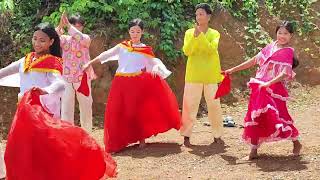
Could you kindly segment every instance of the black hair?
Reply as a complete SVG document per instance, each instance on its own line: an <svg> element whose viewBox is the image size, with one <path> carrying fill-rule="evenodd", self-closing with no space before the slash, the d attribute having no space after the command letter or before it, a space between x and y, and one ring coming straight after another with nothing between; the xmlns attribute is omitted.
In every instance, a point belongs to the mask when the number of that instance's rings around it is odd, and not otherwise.
<svg viewBox="0 0 320 180"><path fill-rule="evenodd" d="M36 31L40 30L49 36L50 39L54 39L54 41L52 45L50 47L50 54L58 57L62 57L61 54L60 40L59 36L56 31L54 27L48 23L39 23L34 29L34 31Z"/></svg>
<svg viewBox="0 0 320 180"><path fill-rule="evenodd" d="M144 24L142 20L138 18L134 19L133 20L129 22L128 29L129 29L134 26L139 26L141 29L142 31L144 28Z"/></svg>
<svg viewBox="0 0 320 180"><path fill-rule="evenodd" d="M81 17L82 16L78 13L71 15L68 19L70 23L70 24L74 25L77 24L77 23L82 25L83 27L85 24L85 20Z"/></svg>
<svg viewBox="0 0 320 180"><path fill-rule="evenodd" d="M276 28L276 34L280 28L283 27L290 33L293 34L294 32L294 24L292 22L288 21L284 21L280 23Z"/></svg>
<svg viewBox="0 0 320 180"><path fill-rule="evenodd" d="M284 28L291 34L295 33L294 32L294 24L292 22L288 21L284 21L280 23L276 28L276 34L282 26ZM297 67L298 67L299 63L299 61L297 57L295 56L294 55L292 67L293 69Z"/></svg>
<svg viewBox="0 0 320 180"><path fill-rule="evenodd" d="M199 3L201 4L197 4L195 8L195 10L201 9L205 10L207 14L211 15L212 14L212 10L211 6L207 3Z"/></svg>
<svg viewBox="0 0 320 180"><path fill-rule="evenodd" d="M292 68L294 69L299 66L299 61L297 57L295 55L293 58Z"/></svg>

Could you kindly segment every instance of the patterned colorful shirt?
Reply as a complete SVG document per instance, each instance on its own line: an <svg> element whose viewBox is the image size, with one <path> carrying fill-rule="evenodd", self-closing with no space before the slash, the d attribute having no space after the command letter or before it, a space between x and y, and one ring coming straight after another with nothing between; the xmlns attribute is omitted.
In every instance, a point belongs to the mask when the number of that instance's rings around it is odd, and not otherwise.
<svg viewBox="0 0 320 180"><path fill-rule="evenodd" d="M86 34L84 34L76 29L75 27L71 26L69 27L68 34L70 35L61 35L60 37L61 43L63 64L64 64L63 76L66 81L70 83L76 83L81 81L83 75L82 66L89 61L90 61L89 48L91 41L90 37ZM89 79L93 79L94 77L94 73L92 68L90 66L90 68L87 74L88 74Z"/></svg>

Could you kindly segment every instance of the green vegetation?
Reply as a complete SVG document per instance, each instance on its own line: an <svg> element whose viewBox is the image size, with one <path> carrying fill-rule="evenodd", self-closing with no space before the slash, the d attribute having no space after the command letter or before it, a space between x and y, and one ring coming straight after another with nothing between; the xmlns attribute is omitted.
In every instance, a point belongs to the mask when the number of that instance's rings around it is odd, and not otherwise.
<svg viewBox="0 0 320 180"><path fill-rule="evenodd" d="M20 57L32 49L30 42L33 27L41 21L48 21L56 25L59 21L62 12L66 11L70 14L78 12L87 20L86 31L96 35L103 34L114 39L125 38L127 30L127 24L131 19L139 17L145 21L146 25L146 30L145 41L149 44L153 45L157 52L163 54L168 62L175 63L175 60L182 55L180 48L177 42L183 38L183 32L194 24L194 6L200 2L206 2L212 5L213 10L226 10L233 16L238 19L247 23L245 27L246 53L247 58L257 53L257 51L271 40L270 35L264 31L260 23L259 12L262 8L267 9L270 15L295 21L300 36L301 35L307 34L318 28L312 21L312 17L310 13L310 5L314 2L311 0L267 0L263 1L255 0L206 0L202 1L198 0L190 0L186 1L182 0L63 0L59 1L51 0L47 1L35 0L21 0L17 1L9 0L2 0L0 3L0 19L1 23L0 28L0 38L10 37L12 41L1 42L0 46L4 47L11 43L14 45L11 52L11 57ZM3 67L4 59L0 58Z"/></svg>

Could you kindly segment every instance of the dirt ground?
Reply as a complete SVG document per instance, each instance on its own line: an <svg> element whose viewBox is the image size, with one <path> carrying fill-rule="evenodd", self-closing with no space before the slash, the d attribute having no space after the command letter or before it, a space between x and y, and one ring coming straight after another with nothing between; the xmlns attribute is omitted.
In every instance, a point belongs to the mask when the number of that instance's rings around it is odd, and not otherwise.
<svg viewBox="0 0 320 180"><path fill-rule="evenodd" d="M205 125L207 121L207 117L203 117L196 123L191 141L194 146L190 148L185 147L181 145L183 140L177 131L173 130L169 132L151 138L147 140L148 146L144 149L140 149L136 146L132 146L119 153L112 155L117 160L119 173L117 179L320 179L320 108L319 104L320 94L320 87L308 88L302 87L295 89L291 92L293 99L290 103L290 111L296 122L301 134L301 141L303 145L302 153L301 157L294 157L291 155L292 145L291 141L286 141L264 144L259 151L260 155L260 159L249 162L240 160L248 154L248 146L244 144L239 140L242 132L241 124L246 111L246 99L238 103L231 106L223 105L224 115L231 115L239 126L235 128L225 128L224 137L225 145L221 145L211 144L213 140L209 127ZM94 136L102 143L103 137L103 130L99 129L94 132Z"/></svg>
<svg viewBox="0 0 320 180"><path fill-rule="evenodd" d="M304 179L320 179L320 105L320 86L311 88L309 87L296 87L291 93L293 99L289 104L291 113L301 134L301 141L303 145L302 154L299 158L291 156L292 144L289 140L275 143L265 144L259 150L260 156L258 160L250 161L240 160L247 155L249 149L247 145L243 144L240 140L242 130L241 126L243 118L246 112L246 108L247 102L245 98L239 102L232 105L223 105L224 115L229 115L233 117L237 123L237 127L224 129L224 145L211 144L213 140L210 130L210 127L206 125L208 120L206 116L200 119L196 122L193 135L191 141L194 146L189 148L182 146L182 138L177 131L173 130L147 140L148 145L145 149L140 149L135 145L131 146L119 153L113 154L114 159L118 162L118 179ZM97 127L94 133L94 137L103 145L103 129Z"/></svg>

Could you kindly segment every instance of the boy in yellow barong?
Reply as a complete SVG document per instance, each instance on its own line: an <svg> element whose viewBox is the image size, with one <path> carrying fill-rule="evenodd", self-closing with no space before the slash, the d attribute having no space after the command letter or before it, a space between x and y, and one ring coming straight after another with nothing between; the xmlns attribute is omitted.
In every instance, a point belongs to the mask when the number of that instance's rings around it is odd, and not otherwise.
<svg viewBox="0 0 320 180"><path fill-rule="evenodd" d="M208 113L208 118L211 124L213 130L214 142L217 143L223 143L221 138L223 129L222 118L222 111L219 99L213 99L217 90L218 84L222 81L223 77L221 74L221 70L218 49L218 45L220 36L219 32L213 29L209 28L208 24L212 13L211 7L206 3L201 3L196 6L196 19L197 23L194 28L188 29L185 34L184 40L183 51L188 58L186 69L185 84L183 101L182 122L181 135L184 136L184 146L190 146L190 137L192 133L193 124L196 119L200 101L203 91L207 103Z"/></svg>

